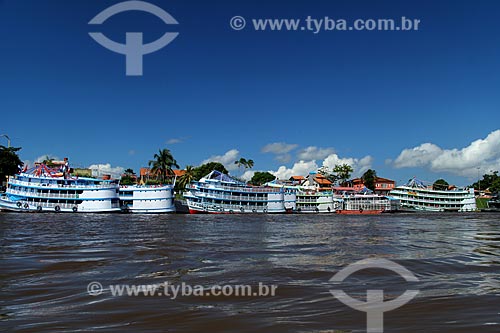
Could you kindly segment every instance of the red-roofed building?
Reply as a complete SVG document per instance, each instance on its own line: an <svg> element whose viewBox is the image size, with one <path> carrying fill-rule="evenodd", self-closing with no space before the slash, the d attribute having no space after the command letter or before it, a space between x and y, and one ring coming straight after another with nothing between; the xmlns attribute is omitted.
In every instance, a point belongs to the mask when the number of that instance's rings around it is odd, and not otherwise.
<svg viewBox="0 0 500 333"><path fill-rule="evenodd" d="M152 173L151 172L150 168L146 167L142 167L141 169L140 167L140 177L141 183L143 183L150 178L152 178L156 179L157 177L157 175ZM179 177L183 175L186 171L184 170L180 170L174 169L176 170L173 170L175 176Z"/></svg>
<svg viewBox="0 0 500 333"><path fill-rule="evenodd" d="M376 177L375 180L375 187L374 192L377 194L383 195L387 195L395 186L395 181L385 178L380 177ZM360 178L356 178L346 182L346 183L353 187L354 191L361 191L365 186L363 180Z"/></svg>
<svg viewBox="0 0 500 333"><path fill-rule="evenodd" d="M324 176L318 173L310 173L304 180L302 184L302 185L315 186L317 190L322 191L331 191L333 183Z"/></svg>
<svg viewBox="0 0 500 333"><path fill-rule="evenodd" d="M290 181L292 185L298 185L302 184L305 180L305 177L301 176L294 176L290 177L289 181Z"/></svg>

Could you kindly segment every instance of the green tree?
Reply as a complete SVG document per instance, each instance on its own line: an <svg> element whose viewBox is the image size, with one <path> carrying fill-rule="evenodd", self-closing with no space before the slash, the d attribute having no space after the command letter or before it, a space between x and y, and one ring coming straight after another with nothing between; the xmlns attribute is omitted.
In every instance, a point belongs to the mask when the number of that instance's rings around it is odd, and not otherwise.
<svg viewBox="0 0 500 333"><path fill-rule="evenodd" d="M500 177L497 177L490 186L489 189L492 193L500 193Z"/></svg>
<svg viewBox="0 0 500 333"><path fill-rule="evenodd" d="M240 159L234 162L234 164L238 166L238 168L241 168L242 166L246 166L247 161L246 160L245 158L240 158Z"/></svg>
<svg viewBox="0 0 500 333"><path fill-rule="evenodd" d="M250 169L253 168L254 164L254 161L252 159L248 159L250 160L247 160L245 167L246 168Z"/></svg>
<svg viewBox="0 0 500 333"><path fill-rule="evenodd" d="M366 187L371 190L374 191L375 189L375 180L377 176L376 171L371 169L370 169L366 171L361 178L362 179L365 186Z"/></svg>
<svg viewBox="0 0 500 333"><path fill-rule="evenodd" d="M185 167L185 173L177 179L176 186L176 190L179 191L184 191L187 185L191 183L195 178L195 169L193 166L189 165Z"/></svg>
<svg viewBox="0 0 500 333"><path fill-rule="evenodd" d="M449 185L449 184L446 180L442 179L437 179L433 184L433 189L436 190L447 190Z"/></svg>
<svg viewBox="0 0 500 333"><path fill-rule="evenodd" d="M170 150L165 148L161 150L153 156L154 160L149 161L149 165L151 169L151 174L156 174L157 178L162 183L166 183L167 176L173 176L173 167L178 169L179 167Z"/></svg>
<svg viewBox="0 0 500 333"><path fill-rule="evenodd" d="M136 184L137 177L136 176L135 172L130 168L129 168L125 170L124 173L121 178L120 183L120 184L125 185L132 185Z"/></svg>
<svg viewBox="0 0 500 333"><path fill-rule="evenodd" d="M218 162L210 162L199 166L195 168L194 172L195 178L194 176L194 180L198 180L207 175L212 171L216 170L224 174L228 174L228 172L224 165Z"/></svg>
<svg viewBox="0 0 500 333"><path fill-rule="evenodd" d="M497 192L492 189L492 187L495 188L497 187L492 185L496 184L495 183L500 177L498 174L500 172L496 171L495 171L490 174L484 174L482 179L472 184L472 187L477 190L481 189L482 190L488 189L492 192Z"/></svg>
<svg viewBox="0 0 500 333"><path fill-rule="evenodd" d="M334 184L338 179L336 175L329 171L331 170L326 166L322 166L322 167L318 169L318 173L323 176Z"/></svg>
<svg viewBox="0 0 500 333"><path fill-rule="evenodd" d="M46 165L47 167L52 168L56 166L53 162L55 160L52 158L50 158L47 154L42 162L42 164Z"/></svg>
<svg viewBox="0 0 500 333"><path fill-rule="evenodd" d="M340 165L335 165L333 172L340 183L344 183L346 181L350 178L353 171L353 169L350 165L346 164L342 164Z"/></svg>
<svg viewBox="0 0 500 333"><path fill-rule="evenodd" d="M243 167L246 169L251 169L254 165L254 161L251 159L240 158L240 159L234 162L238 167L239 168Z"/></svg>
<svg viewBox="0 0 500 333"><path fill-rule="evenodd" d="M250 181L251 184L254 185L262 185L268 182L272 181L277 178L275 176L268 172L259 172L257 171L252 177Z"/></svg>
<svg viewBox="0 0 500 333"><path fill-rule="evenodd" d="M14 175L19 172L20 168L23 166L23 162L20 159L17 153L21 148L10 147L0 146L0 186L3 186L3 182L6 181L6 177Z"/></svg>

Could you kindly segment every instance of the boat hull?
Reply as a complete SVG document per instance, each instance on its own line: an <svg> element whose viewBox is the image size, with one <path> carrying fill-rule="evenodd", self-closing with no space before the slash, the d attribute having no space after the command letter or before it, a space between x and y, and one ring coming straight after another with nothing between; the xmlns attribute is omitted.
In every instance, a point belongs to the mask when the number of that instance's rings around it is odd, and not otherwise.
<svg viewBox="0 0 500 333"><path fill-rule="evenodd" d="M337 214L346 215L376 215L381 214L385 211L382 209L378 210L337 210L336 212Z"/></svg>
<svg viewBox="0 0 500 333"><path fill-rule="evenodd" d="M175 213L176 209L174 200L173 185L159 186L138 186L134 185L132 186L121 186L119 191L120 205L123 213L148 214L152 214Z"/></svg>
<svg viewBox="0 0 500 333"><path fill-rule="evenodd" d="M120 208L105 208L87 209L74 205L67 206L63 205L46 206L40 205L34 205L26 203L19 202L15 202L7 199L0 199L0 210L7 212L15 212L48 213L111 213L120 212Z"/></svg>

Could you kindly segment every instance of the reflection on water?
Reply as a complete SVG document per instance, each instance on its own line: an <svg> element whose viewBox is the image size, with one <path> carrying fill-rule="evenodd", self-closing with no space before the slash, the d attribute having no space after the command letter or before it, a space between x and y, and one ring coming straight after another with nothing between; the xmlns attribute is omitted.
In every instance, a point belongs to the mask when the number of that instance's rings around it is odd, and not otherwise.
<svg viewBox="0 0 500 333"><path fill-rule="evenodd" d="M329 279L338 271L352 262L369 257L381 257L396 261L414 273L421 282L411 285L388 271L372 270L361 271L350 277L343 287L352 296L362 298L368 288L386 290L386 294L395 297L408 288L422 290L418 297L404 307L385 314L385 332L500 332L500 214L413 214L370 216L303 215L238 216L182 215L148 215L22 214L0 213L0 332L72 332L76 331L131 332L195 332L202 331L225 332L365 332L366 314L350 309L331 296ZM112 284L148 284L164 282L205 286L231 284L275 284L279 285L276 297L183 297L173 300L166 297L112 297L109 290L97 297L87 295L87 283L97 280L105 286Z"/></svg>

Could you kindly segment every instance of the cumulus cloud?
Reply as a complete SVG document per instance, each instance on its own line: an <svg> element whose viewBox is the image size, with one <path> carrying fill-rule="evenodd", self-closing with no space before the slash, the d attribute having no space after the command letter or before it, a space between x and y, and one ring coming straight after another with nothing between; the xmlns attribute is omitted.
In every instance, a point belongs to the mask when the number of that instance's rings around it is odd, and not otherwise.
<svg viewBox="0 0 500 333"><path fill-rule="evenodd" d="M472 177L477 177L478 168L484 172L500 169L500 129L492 132L485 138L474 141L464 148L444 149L432 143L425 143L413 148L404 149L393 163L396 168L413 167L426 167L435 172L447 172L461 176Z"/></svg>
<svg viewBox="0 0 500 333"><path fill-rule="evenodd" d="M298 159L301 160L320 160L324 159L335 152L336 151L332 148L321 148L314 146L310 146L306 148L299 151L298 155Z"/></svg>
<svg viewBox="0 0 500 333"><path fill-rule="evenodd" d="M420 167L428 165L442 153L442 149L436 145L431 143L425 143L413 148L403 150L394 162L395 168L414 167Z"/></svg>
<svg viewBox="0 0 500 333"><path fill-rule="evenodd" d="M271 143L266 145L262 147L261 152L266 153L271 153L275 155L275 159L280 162L283 163L288 163L291 159L292 158L291 154L289 154L292 150L296 149L299 146L296 144L289 144L282 142L274 142L276 143Z"/></svg>
<svg viewBox="0 0 500 333"><path fill-rule="evenodd" d="M125 168L120 166L112 167L110 163L105 163L107 164L94 164L89 166L88 169L92 170L92 175L95 177L100 177L103 175L108 174L115 178L116 178L120 177L123 173L125 169Z"/></svg>
<svg viewBox="0 0 500 333"><path fill-rule="evenodd" d="M234 170L238 169L238 166L234 164L235 161L239 159L239 151L236 149L231 149L224 154L222 155L215 155L210 157L202 162L202 164L208 163L211 162L217 162L221 163L225 166L227 170Z"/></svg>
<svg viewBox="0 0 500 333"><path fill-rule="evenodd" d="M341 158L336 154L332 154L325 158L322 164L323 166L327 167L331 170L337 165L345 164L350 165L353 169L353 177L359 177L366 171L371 168L373 162L373 158L369 155L362 158L354 158L350 157L346 158Z"/></svg>
<svg viewBox="0 0 500 333"><path fill-rule="evenodd" d="M256 171L250 170L248 170L243 173L240 178L243 180L248 181L253 177Z"/></svg>
<svg viewBox="0 0 500 333"><path fill-rule="evenodd" d="M284 180L288 179L292 176L296 175L300 175L305 176L309 174L309 172L318 170L318 166L316 161L304 161L302 160L293 164L292 168L288 168L285 166L280 166L277 171L268 171L272 174L278 178Z"/></svg>
<svg viewBox="0 0 500 333"><path fill-rule="evenodd" d="M299 145L295 144L289 144L281 142L275 142L277 143L272 143L268 144L261 149L263 153L284 154L288 153L293 150Z"/></svg>
<svg viewBox="0 0 500 333"><path fill-rule="evenodd" d="M270 173L283 180L295 175L300 176L306 176L311 172L316 172L320 166L328 167L331 171L336 165L343 164L348 164L354 169L353 176L355 177L359 177L372 166L373 158L369 155L362 158L354 158L350 157L344 158L340 158L337 154L333 153L324 158L319 166L315 159L307 161L308 160L301 160L295 163L290 169L285 166L280 166L277 171L270 171Z"/></svg>

